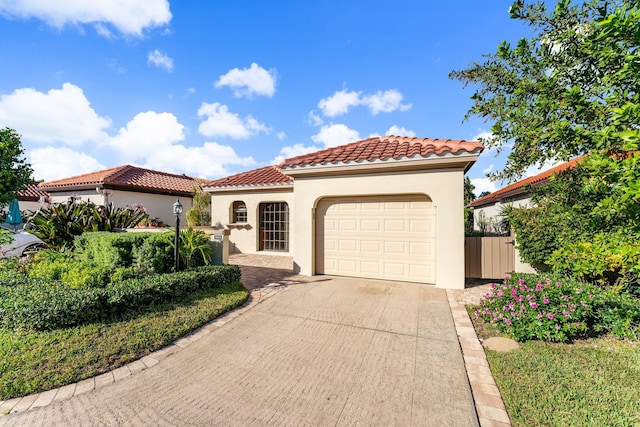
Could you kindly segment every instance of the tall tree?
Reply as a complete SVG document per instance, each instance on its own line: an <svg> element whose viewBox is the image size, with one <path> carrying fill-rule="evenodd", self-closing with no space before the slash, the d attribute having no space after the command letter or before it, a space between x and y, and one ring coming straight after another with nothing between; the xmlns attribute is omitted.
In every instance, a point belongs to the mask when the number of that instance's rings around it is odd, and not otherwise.
<svg viewBox="0 0 640 427"><path fill-rule="evenodd" d="M15 195L16 192L21 190L33 181L32 176L33 171L30 165L26 162L19 134L14 130L9 128L0 129L0 207L6 206Z"/></svg>
<svg viewBox="0 0 640 427"><path fill-rule="evenodd" d="M504 40L499 46L496 53L485 55L483 62L472 63L467 69L450 72L450 77L474 86L473 105L466 116L477 115L492 123L492 136L483 141L487 145L502 148L508 143L513 145L504 169L493 175L497 178L518 178L529 166L540 165L549 160L566 159L586 153L623 154L637 150L640 137L640 49L640 0L593 0L578 4L569 0L560 0L550 13L542 0L529 3L519 0L513 3L510 10L511 18L523 21L533 28L533 37L520 39L514 46Z"/></svg>

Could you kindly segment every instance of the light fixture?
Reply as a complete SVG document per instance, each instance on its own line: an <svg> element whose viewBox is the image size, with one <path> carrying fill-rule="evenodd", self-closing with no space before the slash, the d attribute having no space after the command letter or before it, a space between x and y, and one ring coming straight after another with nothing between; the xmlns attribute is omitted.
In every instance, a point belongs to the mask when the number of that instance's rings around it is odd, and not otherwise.
<svg viewBox="0 0 640 427"><path fill-rule="evenodd" d="M179 271L179 228L180 216L183 211L183 206L178 198L177 200L173 205L173 212L176 217L176 223L174 243L174 271L177 272Z"/></svg>

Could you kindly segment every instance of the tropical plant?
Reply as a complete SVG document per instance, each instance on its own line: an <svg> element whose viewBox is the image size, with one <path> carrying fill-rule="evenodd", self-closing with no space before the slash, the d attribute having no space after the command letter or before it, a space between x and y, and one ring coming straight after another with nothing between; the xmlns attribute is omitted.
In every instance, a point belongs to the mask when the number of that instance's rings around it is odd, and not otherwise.
<svg viewBox="0 0 640 427"><path fill-rule="evenodd" d="M25 226L32 233L45 242L49 248L58 250L72 247L74 237L88 231L112 231L117 228L132 228L149 215L140 208L114 208L112 204L105 206L99 206L92 202L78 203L72 200L66 202L39 209L27 222Z"/></svg>
<svg viewBox="0 0 640 427"><path fill-rule="evenodd" d="M212 252L212 248L207 234L200 230L195 230L190 227L185 230L181 230L179 236L180 240L179 249L181 264L187 269L194 267L208 264L211 260ZM172 247L176 247L174 245L173 238L171 238Z"/></svg>

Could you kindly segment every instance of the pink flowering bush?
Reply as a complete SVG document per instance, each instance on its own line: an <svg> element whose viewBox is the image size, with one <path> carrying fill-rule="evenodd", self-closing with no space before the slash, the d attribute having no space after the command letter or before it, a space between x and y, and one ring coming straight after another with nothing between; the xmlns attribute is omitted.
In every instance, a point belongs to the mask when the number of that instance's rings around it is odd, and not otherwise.
<svg viewBox="0 0 640 427"><path fill-rule="evenodd" d="M475 315L482 318L501 333L519 341L532 340L540 340L558 342L565 342L586 335L595 318L594 307L594 299L600 290L593 285L582 283L570 282L530 280L515 277L505 280L504 284L493 284L491 292L486 295L481 305L476 308ZM530 278L536 278L533 274Z"/></svg>

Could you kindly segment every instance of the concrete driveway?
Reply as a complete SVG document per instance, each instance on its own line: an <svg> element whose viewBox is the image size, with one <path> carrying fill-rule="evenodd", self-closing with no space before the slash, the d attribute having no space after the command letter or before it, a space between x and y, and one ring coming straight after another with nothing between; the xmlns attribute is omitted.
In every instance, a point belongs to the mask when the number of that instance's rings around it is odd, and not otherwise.
<svg viewBox="0 0 640 427"><path fill-rule="evenodd" d="M62 425L66 426L111 425L310 425L477 426L478 422L460 348L445 291L426 285L358 279L334 278L320 276L292 285L155 365L135 375L83 394L42 407L0 417L0 425Z"/></svg>

